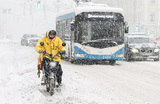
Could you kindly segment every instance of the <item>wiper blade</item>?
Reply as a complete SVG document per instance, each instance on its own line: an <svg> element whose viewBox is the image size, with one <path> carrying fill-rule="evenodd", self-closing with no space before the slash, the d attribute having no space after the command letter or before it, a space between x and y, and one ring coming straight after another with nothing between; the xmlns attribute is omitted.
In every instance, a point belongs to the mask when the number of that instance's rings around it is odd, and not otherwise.
<svg viewBox="0 0 160 104"><path fill-rule="evenodd" d="M82 45L86 45L92 43L104 42L107 43L112 43L117 45L117 42L112 39L98 39L96 40L92 40L87 42L83 42Z"/></svg>

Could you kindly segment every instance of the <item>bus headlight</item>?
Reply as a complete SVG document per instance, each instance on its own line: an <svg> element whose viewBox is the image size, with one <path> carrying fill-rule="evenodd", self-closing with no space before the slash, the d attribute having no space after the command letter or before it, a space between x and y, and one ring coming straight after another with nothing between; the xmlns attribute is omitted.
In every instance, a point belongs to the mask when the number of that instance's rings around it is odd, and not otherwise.
<svg viewBox="0 0 160 104"><path fill-rule="evenodd" d="M84 54L75 54L75 57L84 57Z"/></svg>
<svg viewBox="0 0 160 104"><path fill-rule="evenodd" d="M154 49L154 52L159 52L159 49Z"/></svg>
<svg viewBox="0 0 160 104"><path fill-rule="evenodd" d="M116 57L122 58L123 56L123 54L117 54Z"/></svg>
<svg viewBox="0 0 160 104"><path fill-rule="evenodd" d="M138 49L134 48L133 48L130 50L134 53L138 53L139 52Z"/></svg>

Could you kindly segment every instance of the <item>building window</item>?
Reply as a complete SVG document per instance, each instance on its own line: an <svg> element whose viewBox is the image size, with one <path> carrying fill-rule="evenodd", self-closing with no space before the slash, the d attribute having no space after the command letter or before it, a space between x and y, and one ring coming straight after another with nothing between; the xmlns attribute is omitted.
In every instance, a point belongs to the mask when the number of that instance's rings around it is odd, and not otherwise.
<svg viewBox="0 0 160 104"><path fill-rule="evenodd" d="M150 16L150 21L153 22L155 21L155 13L151 13Z"/></svg>
<svg viewBox="0 0 160 104"><path fill-rule="evenodd" d="M155 3L155 0L151 0L151 3Z"/></svg>

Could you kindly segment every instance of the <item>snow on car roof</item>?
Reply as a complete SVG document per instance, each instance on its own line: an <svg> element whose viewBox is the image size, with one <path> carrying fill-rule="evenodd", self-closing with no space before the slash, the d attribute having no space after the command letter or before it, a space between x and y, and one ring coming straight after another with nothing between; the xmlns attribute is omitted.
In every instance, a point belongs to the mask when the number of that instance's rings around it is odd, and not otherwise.
<svg viewBox="0 0 160 104"><path fill-rule="evenodd" d="M145 33L143 32L135 32L131 33L128 34L132 35L145 35Z"/></svg>
<svg viewBox="0 0 160 104"><path fill-rule="evenodd" d="M126 37L132 38L139 37L143 37L148 38L150 37L145 34L146 33L140 32L133 32L135 33L129 33Z"/></svg>

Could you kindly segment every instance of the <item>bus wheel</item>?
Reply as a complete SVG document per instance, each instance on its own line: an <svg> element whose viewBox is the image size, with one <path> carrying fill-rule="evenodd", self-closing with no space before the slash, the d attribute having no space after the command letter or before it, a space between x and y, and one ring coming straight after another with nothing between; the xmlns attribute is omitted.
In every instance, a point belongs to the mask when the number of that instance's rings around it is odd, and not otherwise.
<svg viewBox="0 0 160 104"><path fill-rule="evenodd" d="M111 65L115 65L116 61L117 60L110 60L109 63Z"/></svg>
<svg viewBox="0 0 160 104"><path fill-rule="evenodd" d="M71 59L70 61L71 63L75 63L75 60Z"/></svg>
<svg viewBox="0 0 160 104"><path fill-rule="evenodd" d="M129 61L127 62L131 61L131 58L129 54L127 54L126 59L126 61Z"/></svg>

